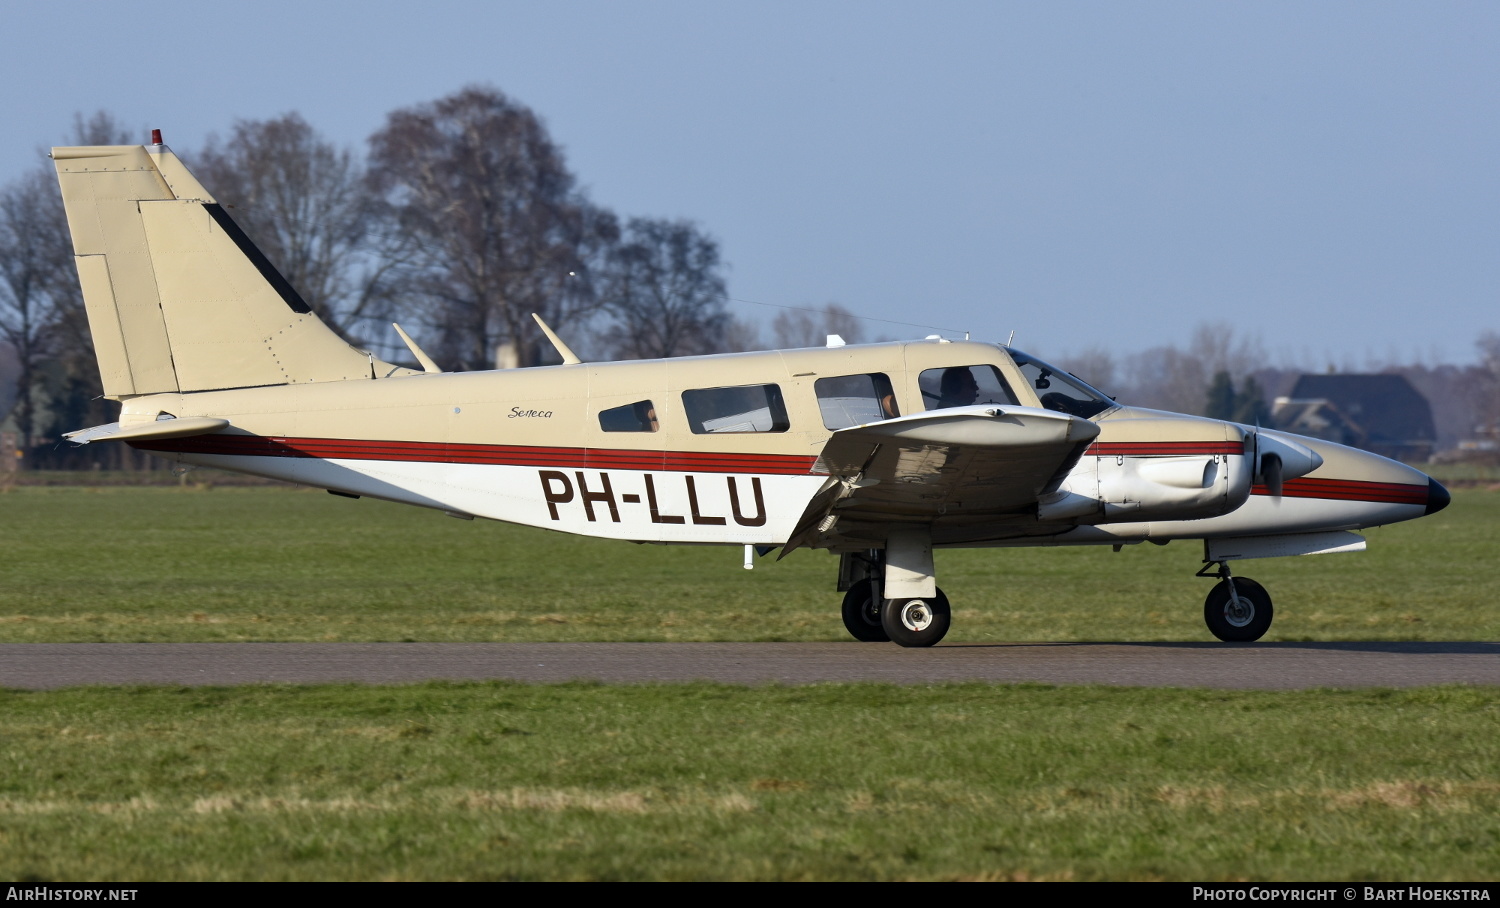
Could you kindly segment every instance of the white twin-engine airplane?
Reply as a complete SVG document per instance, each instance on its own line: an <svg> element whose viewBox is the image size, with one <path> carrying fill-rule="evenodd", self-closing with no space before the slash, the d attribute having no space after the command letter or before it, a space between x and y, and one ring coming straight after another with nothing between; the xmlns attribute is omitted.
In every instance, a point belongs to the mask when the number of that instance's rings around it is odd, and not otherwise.
<svg viewBox="0 0 1500 908"><path fill-rule="evenodd" d="M105 394L123 404L119 422L69 434L74 443L124 442L183 464L218 467L363 496L580 534L643 542L742 545L747 550L822 548L838 554L844 623L856 640L935 645L950 628L950 604L935 583L935 548L1162 543L1180 538L1204 540L1204 576L1220 578L1204 604L1207 627L1222 641L1256 641L1272 624L1272 601L1259 583L1230 575L1231 560L1363 550L1357 530L1432 514L1450 502L1445 488L1415 469L1367 452L1225 421L1125 407L1066 372L1004 345L942 339L805 349L609 363L583 363L544 325L563 366L445 374L397 327L423 372L390 364L341 340L321 321L155 133L151 145L53 149Z"/></svg>

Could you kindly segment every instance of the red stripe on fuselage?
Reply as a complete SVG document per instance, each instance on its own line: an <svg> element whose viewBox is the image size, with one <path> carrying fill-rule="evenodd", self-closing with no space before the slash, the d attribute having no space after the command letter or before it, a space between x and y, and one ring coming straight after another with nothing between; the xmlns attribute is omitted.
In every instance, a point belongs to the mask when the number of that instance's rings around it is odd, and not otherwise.
<svg viewBox="0 0 1500 908"><path fill-rule="evenodd" d="M1195 441L1191 442L1099 442L1092 445L1085 451L1085 456L1151 456L1174 455L1242 455L1245 451L1245 444L1241 442L1212 442Z"/></svg>
<svg viewBox="0 0 1500 908"><path fill-rule="evenodd" d="M807 474L815 461L814 457L735 453L675 452L506 445L457 444L425 442L271 437L234 435L209 435L130 443L140 449L160 452L239 456L446 463L600 469L653 470L714 473Z"/></svg>
<svg viewBox="0 0 1500 908"><path fill-rule="evenodd" d="M1404 504L1427 506L1429 498L1429 486L1421 485L1330 479L1301 478L1284 481L1282 496L1290 498L1310 498ZM1272 494L1265 485L1257 485L1252 488L1252 494L1266 496Z"/></svg>

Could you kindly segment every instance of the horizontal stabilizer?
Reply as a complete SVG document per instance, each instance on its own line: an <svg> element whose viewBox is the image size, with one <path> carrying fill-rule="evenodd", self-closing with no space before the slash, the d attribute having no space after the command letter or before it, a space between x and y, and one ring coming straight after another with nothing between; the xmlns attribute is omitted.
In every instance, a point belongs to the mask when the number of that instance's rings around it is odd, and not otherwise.
<svg viewBox="0 0 1500 908"><path fill-rule="evenodd" d="M184 417L168 419L123 427L118 422L75 431L64 435L65 439L79 445L105 441L131 441L149 439L165 439L210 434L229 427L229 420L209 417Z"/></svg>

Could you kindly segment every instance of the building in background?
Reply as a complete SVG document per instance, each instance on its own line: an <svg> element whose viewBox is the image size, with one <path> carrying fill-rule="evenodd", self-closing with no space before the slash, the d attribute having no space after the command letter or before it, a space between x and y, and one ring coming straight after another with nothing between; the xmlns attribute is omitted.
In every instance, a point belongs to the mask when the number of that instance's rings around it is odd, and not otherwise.
<svg viewBox="0 0 1500 908"><path fill-rule="evenodd" d="M1305 374L1300 376L1289 395L1276 398L1271 414L1275 428L1362 449L1405 462L1424 463L1433 455L1437 436L1430 403L1404 376L1395 374Z"/></svg>

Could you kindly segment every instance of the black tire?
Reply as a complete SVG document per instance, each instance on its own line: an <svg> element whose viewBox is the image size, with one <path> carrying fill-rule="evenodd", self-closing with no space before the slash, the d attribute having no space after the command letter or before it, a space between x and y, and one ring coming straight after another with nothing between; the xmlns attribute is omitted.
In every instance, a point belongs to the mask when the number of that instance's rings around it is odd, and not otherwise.
<svg viewBox="0 0 1500 908"><path fill-rule="evenodd" d="M882 625L890 640L904 647L930 647L939 642L948 632L951 622L951 613L948 599L939 588L932 599L905 598L885 600L881 610Z"/></svg>
<svg viewBox="0 0 1500 908"><path fill-rule="evenodd" d="M842 616L846 628L855 639L864 642L885 642L890 639L882 625L881 612L882 600L875 598L875 582L869 579L856 582L846 593L843 601Z"/></svg>
<svg viewBox="0 0 1500 908"><path fill-rule="evenodd" d="M1271 598L1261 584L1246 578L1234 578L1233 583L1243 608L1248 604L1248 612L1234 614L1227 580L1219 582L1206 597L1204 608L1204 618L1209 629L1219 640L1227 642L1252 642L1258 640L1268 631L1274 616Z"/></svg>

